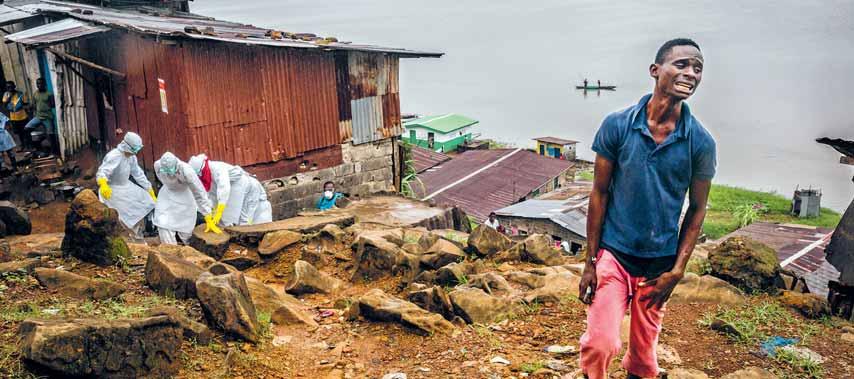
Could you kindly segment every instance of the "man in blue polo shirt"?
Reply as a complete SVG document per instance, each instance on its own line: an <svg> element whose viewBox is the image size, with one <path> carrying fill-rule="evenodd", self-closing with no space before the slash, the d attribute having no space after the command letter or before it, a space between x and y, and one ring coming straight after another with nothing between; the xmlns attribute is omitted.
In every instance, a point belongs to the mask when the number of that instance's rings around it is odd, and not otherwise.
<svg viewBox="0 0 854 379"><path fill-rule="evenodd" d="M581 340L581 369L587 378L607 378L607 366L621 349L620 324L628 309L631 316L629 346L621 364L631 378L658 376L656 348L666 301L682 277L702 226L708 195L716 165L715 140L693 116L685 101L693 94L701 81L704 61L699 46L691 39L674 39L661 45L648 72L655 81L653 93L645 96L635 105L606 117L596 135L592 148L597 153L594 168L594 187L590 197L587 228L588 258L580 281L579 297L588 305L587 329ZM679 220L687 192L689 206L680 227Z"/></svg>

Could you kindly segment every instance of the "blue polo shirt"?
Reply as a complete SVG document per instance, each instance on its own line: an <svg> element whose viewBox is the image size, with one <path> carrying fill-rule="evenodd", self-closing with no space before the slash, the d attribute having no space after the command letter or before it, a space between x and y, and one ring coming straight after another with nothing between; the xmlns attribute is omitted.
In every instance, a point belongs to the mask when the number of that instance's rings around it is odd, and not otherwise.
<svg viewBox="0 0 854 379"><path fill-rule="evenodd" d="M679 220L686 194L692 180L712 180L716 170L716 145L712 136L691 114L688 105L683 102L681 116L674 130L661 145L655 143L647 125L646 106L652 94L645 96L635 105L606 117L596 135L591 149L614 164L608 204L602 231L601 243L624 254L641 258L652 258L672 256L677 253L679 233Z"/></svg>

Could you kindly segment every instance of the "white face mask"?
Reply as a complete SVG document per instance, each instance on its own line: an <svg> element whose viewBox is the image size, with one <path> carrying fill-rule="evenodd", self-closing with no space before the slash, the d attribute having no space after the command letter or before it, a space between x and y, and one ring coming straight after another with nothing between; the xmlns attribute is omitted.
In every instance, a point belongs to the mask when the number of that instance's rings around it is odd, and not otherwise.
<svg viewBox="0 0 854 379"><path fill-rule="evenodd" d="M324 197L328 199L331 199L333 197L334 193L333 191L329 190L328 190L324 192Z"/></svg>

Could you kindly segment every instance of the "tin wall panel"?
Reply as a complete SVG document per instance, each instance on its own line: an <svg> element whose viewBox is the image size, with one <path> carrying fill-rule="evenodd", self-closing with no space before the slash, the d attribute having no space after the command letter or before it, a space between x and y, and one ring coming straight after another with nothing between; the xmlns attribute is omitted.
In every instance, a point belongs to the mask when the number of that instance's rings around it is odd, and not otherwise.
<svg viewBox="0 0 854 379"><path fill-rule="evenodd" d="M352 126L353 130L353 144L359 144L366 143L380 139L380 131L383 127L383 109L382 98L377 96L373 96L350 101L353 114Z"/></svg>
<svg viewBox="0 0 854 379"><path fill-rule="evenodd" d="M397 93L389 93L382 96L382 105L383 127L380 132L383 138L388 138L400 135L403 133L401 118L399 94Z"/></svg>
<svg viewBox="0 0 854 379"><path fill-rule="evenodd" d="M384 57L378 54L373 54L357 52L351 52L348 57L350 94L351 100L355 100L379 95L378 88L378 82L380 79L380 68L384 62Z"/></svg>
<svg viewBox="0 0 854 379"><path fill-rule="evenodd" d="M348 59L348 53L335 53L336 84L339 116L339 126L340 142L345 143L350 141L353 133L352 128L352 114L350 102L351 101L350 86L350 77Z"/></svg>
<svg viewBox="0 0 854 379"><path fill-rule="evenodd" d="M88 142L87 114L84 96L84 80L65 65L70 64L79 74L84 71L80 64L71 62L59 63L53 54L47 54L52 69L55 97L57 99L56 110L58 122L57 127L60 144L60 149L62 158L75 154ZM71 42L64 45L56 46L55 49L62 50L73 55L79 55L78 43Z"/></svg>

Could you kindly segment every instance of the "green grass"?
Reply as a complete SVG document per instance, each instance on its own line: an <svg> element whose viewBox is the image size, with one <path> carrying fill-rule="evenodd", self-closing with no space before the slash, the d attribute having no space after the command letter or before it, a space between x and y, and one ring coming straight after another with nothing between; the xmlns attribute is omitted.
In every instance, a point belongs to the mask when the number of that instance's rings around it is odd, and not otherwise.
<svg viewBox="0 0 854 379"><path fill-rule="evenodd" d="M822 207L820 216L811 218L800 218L790 215L791 200L779 194L749 190L740 188L722 185L712 185L709 197L709 206L702 231L711 239L717 239L739 228L740 224L759 221L765 222L798 224L834 228L839 222L841 217L839 213ZM753 211L748 208L756 204L762 205L762 210Z"/></svg>
<svg viewBox="0 0 854 379"><path fill-rule="evenodd" d="M257 312L257 319L260 325L259 335L266 339L272 338L271 318L272 314L265 312Z"/></svg>
<svg viewBox="0 0 854 379"><path fill-rule="evenodd" d="M546 367L544 362L540 361L536 362L529 362L523 363L520 367L520 371L530 374L535 372Z"/></svg>
<svg viewBox="0 0 854 379"><path fill-rule="evenodd" d="M787 378L808 378L821 379L825 377L824 370L820 363L791 351L787 350L777 349L774 360L790 367L788 371L782 374Z"/></svg>
<svg viewBox="0 0 854 379"><path fill-rule="evenodd" d="M735 329L737 333L726 335L736 343L755 346L770 337L775 335L800 339L800 344L807 344L811 336L821 332L818 322L806 321L794 316L790 312L777 302L765 300L753 304L749 304L738 307L718 307L715 312L706 313L699 322L700 326L709 327L717 319L729 324Z"/></svg>
<svg viewBox="0 0 854 379"><path fill-rule="evenodd" d="M593 171L594 170L590 169L589 170L585 170L576 172L576 177L575 175L576 180L593 181L594 177Z"/></svg>

